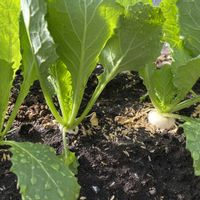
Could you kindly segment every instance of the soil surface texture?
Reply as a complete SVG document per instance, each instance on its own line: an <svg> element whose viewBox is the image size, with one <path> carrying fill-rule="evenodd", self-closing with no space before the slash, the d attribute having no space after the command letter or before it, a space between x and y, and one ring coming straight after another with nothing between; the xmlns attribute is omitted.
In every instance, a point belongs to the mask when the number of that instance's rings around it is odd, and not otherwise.
<svg viewBox="0 0 200 200"><path fill-rule="evenodd" d="M89 115L79 127L78 134L68 134L69 146L70 150L76 153L80 165L78 171L78 181L81 187L79 200L200 200L200 177L196 177L194 174L192 159L190 153L185 147L185 138L181 128L176 128L170 131L158 131L147 125L146 114L152 106L148 98L140 102L140 97L146 93L145 88L136 73L124 73L119 75L113 80L108 85L97 101ZM22 105L7 139L18 141L27 141L47 144L55 148L58 155L62 152L62 138L58 126L46 105L38 82L35 82L31 89L29 94ZM9 171L12 164L6 157L11 156L6 146L0 148L0 200L22 200L17 187L17 179L16 175ZM8 114L13 107L17 95L20 88L21 77L19 73L14 83ZM89 99L96 84L96 78L92 77L87 87L81 110L85 106ZM194 115L198 116L198 105L194 107L181 112L187 116ZM199 83L198 82L194 89L198 94Z"/></svg>

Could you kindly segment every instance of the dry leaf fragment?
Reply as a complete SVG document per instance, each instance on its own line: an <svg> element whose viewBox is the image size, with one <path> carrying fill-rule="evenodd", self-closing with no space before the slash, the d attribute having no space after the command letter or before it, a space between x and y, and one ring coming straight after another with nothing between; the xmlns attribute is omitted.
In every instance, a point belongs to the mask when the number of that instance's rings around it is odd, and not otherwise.
<svg viewBox="0 0 200 200"><path fill-rule="evenodd" d="M98 118L97 117L96 112L93 112L91 115L90 121L92 126L99 126Z"/></svg>

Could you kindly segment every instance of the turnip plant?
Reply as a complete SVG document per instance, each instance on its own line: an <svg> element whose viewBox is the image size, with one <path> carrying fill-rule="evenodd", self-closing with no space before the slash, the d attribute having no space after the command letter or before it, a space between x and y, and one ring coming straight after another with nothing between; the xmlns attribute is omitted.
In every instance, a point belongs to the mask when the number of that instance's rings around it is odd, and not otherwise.
<svg viewBox="0 0 200 200"><path fill-rule="evenodd" d="M28 38L24 33L23 20L19 21L20 15L20 1L4 0L0 4L0 20L1 24L0 31L0 43L1 47L0 52L0 145L9 145L12 153L12 166L11 171L17 174L18 178L17 184L22 195L22 199L53 199L69 199L73 200L78 198L79 190L79 186L76 179L70 169L67 162L65 164L60 158L56 156L53 149L44 145L26 142L2 141L10 129L19 109L19 108L29 91L30 87L37 78L37 74L33 57L30 56L32 52L28 45ZM20 90L12 111L7 121L4 120L8 109L10 95L13 81L16 77L15 73L21 67L23 77L23 81L20 87ZM20 49L22 49L22 53L21 55ZM23 64L20 66L20 61ZM41 11L43 11L41 6ZM69 160L71 155L70 153Z"/></svg>
<svg viewBox="0 0 200 200"><path fill-rule="evenodd" d="M186 136L186 146L191 152L194 162L194 166L196 175L200 175L200 161L199 140L200 142L199 133L200 123L198 119L194 119L177 114L178 111L191 106L200 101L200 96L191 91L193 87L200 77L200 36L199 19L200 15L199 11L200 7L200 2L197 0L192 1L184 0L163 0L160 5L162 11L166 19L163 26L163 42L168 42L170 46L166 55L161 53L161 58L166 59L168 55L168 60L163 60L163 64L156 61L154 64L148 65L144 68L140 70L140 74L148 91L148 94L155 109L149 113L149 122L158 128L165 129L170 129L176 121L173 119L178 119L186 122L182 125Z"/></svg>
<svg viewBox="0 0 200 200"><path fill-rule="evenodd" d="M2 25L0 31L0 145L11 145L12 159L13 166L11 170L18 175L18 184L23 199L74 200L78 198L80 188L74 175L72 166L77 162L75 155L68 150L66 137L66 133L76 128L88 114L99 96L108 83L118 74L123 71L132 70L138 71L143 79L148 91L149 96L156 110L150 112L149 118L151 122L161 128L167 129L173 126L176 118L187 122L183 124L187 141L187 148L191 151L194 161L195 173L200 176L199 130L200 126L199 121L176 114L180 110L186 108L200 101L200 96L192 93L192 97L187 97L200 76L200 43L199 15L200 4L199 0L163 0L159 5L153 6L151 0L82 0L78 1L72 0L21 0L21 6L19 1L3 0L0 4L0 21ZM39 80L46 102L62 130L64 149L62 156L56 156L53 149L44 145L28 143L19 143L12 141L7 141L5 137L10 129L18 111L31 86L35 80ZM104 69L102 74L97 75L98 83L83 111L79 112L85 90L89 79L97 64L101 64ZM16 102L9 118L5 121L6 113L8 109L10 92L16 71L20 68L22 72L23 80ZM154 63L159 54L162 45L160 41L167 42L170 46L169 50L163 49L161 57ZM58 99L59 107L55 106L54 97ZM159 61L164 55L164 60Z"/></svg>
<svg viewBox="0 0 200 200"><path fill-rule="evenodd" d="M162 25L164 20L160 9L146 4L140 3L125 8L122 5L112 0L100 1L81 1L78 3L73 0L49 0L47 4L47 14L46 18L49 32L48 38L53 41L52 46L54 51L50 54L50 58L55 58L56 62L48 68L44 68L38 67L38 75L44 95L51 111L62 128L63 134L63 141L67 146L65 137L66 133L77 127L86 116L105 87L119 72L126 70L137 70L146 64L152 62L158 52L161 45L160 40L162 33ZM78 113L82 101L84 92L89 78L98 63L102 64L104 68L104 72L98 76L98 83L90 99L82 113ZM31 35L29 36L32 48L38 49L41 45L38 41L38 35L31 34L32 30L34 33L38 27L31 23L36 15L29 13L30 19L28 25L25 21L26 30ZM51 96L56 96L58 100L60 108L60 114L55 107ZM22 11L24 18L28 11L30 12L30 6L28 3L23 7ZM65 151L66 158L69 153Z"/></svg>

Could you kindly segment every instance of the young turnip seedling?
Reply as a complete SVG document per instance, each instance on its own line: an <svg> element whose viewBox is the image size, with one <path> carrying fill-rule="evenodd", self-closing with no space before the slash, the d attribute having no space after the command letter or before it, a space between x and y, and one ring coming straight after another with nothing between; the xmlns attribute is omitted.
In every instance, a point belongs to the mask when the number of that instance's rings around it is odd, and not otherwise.
<svg viewBox="0 0 200 200"><path fill-rule="evenodd" d="M199 27L197 22L199 18L199 13L200 5L198 0L191 1L173 0L163 0L159 5L166 19L163 28L163 41L168 42L170 46L165 43L160 55L154 64L147 66L140 71L141 76L147 89L148 94L155 109L149 112L148 119L149 123L160 129L169 129L173 127L175 123L175 118L185 123L179 125L183 127L186 140L186 148L190 151L193 158L193 164L196 175L200 175L200 153L199 146L200 136L199 132L200 126L200 120L189 117L178 115L177 112L200 102L200 95L196 94L192 91L193 87L200 77L200 44L198 43L200 36L197 32ZM186 13L190 13L190 15L184 14ZM170 51L172 47L173 51Z"/></svg>

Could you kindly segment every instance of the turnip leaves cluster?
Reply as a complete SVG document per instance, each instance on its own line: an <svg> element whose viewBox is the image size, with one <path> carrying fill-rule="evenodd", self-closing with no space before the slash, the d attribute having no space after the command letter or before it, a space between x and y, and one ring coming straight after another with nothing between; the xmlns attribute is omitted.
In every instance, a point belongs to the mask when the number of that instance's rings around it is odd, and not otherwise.
<svg viewBox="0 0 200 200"><path fill-rule="evenodd" d="M138 70L147 64L151 63L159 52L161 46L160 41L162 34L162 27L164 20L161 8L156 8L144 1L145 4L134 1L94 0L83 0L79 1L69 0L23 0L19 1L3 0L0 4L1 15L0 40L1 47L0 55L0 129L1 145L9 145L12 153L12 171L18 175L18 186L22 195L22 199L49 199L68 199L74 200L78 198L80 188L74 175L72 166L76 163L76 158L68 149L65 135L68 131L77 127L88 113L104 88L119 72L126 70ZM60 125L63 135L64 151L62 156L56 156L53 149L42 144L20 143L12 141L3 140L10 129L18 111L31 86L35 80L39 80L45 99L52 113ZM104 72L98 76L98 84L83 112L79 114L79 110L88 80L98 63L103 64ZM22 71L23 79L18 96L10 116L6 119L12 85L18 69ZM58 99L59 109L54 104L55 95Z"/></svg>
<svg viewBox="0 0 200 200"><path fill-rule="evenodd" d="M189 107L200 101L200 95L195 94L192 90L193 87L200 77L200 36L199 19L200 15L199 11L200 7L200 2L196 0L191 1L187 0L163 0L159 5L166 19L163 26L163 42L170 44L171 49L169 49L167 55L162 54L161 58L163 55L166 60L167 56L172 60L166 64L165 59L162 66L156 66L156 64L148 65L140 70L140 74L143 79L152 103L156 109L156 113L150 112L149 120L153 123L156 124L162 128L169 128L173 125L172 120L168 121L166 117L175 118L186 121L183 126L186 137L186 146L191 152L194 162L195 173L200 176L200 164L199 133L200 123L198 119L194 119L176 114L176 112ZM158 116L158 112L161 114L161 118L157 120L153 118Z"/></svg>

